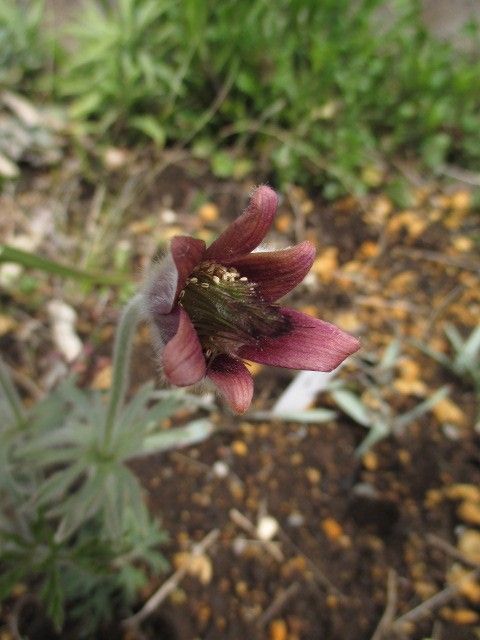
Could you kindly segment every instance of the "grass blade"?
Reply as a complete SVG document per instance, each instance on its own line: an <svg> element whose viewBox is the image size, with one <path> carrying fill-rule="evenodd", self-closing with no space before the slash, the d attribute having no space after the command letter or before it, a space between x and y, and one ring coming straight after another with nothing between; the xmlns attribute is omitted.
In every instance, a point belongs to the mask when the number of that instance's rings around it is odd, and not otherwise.
<svg viewBox="0 0 480 640"><path fill-rule="evenodd" d="M66 278L70 278L95 284L114 286L120 286L126 283L126 277L119 274L108 274L82 270L67 266L57 262L17 248L4 244L0 244L0 263L5 262L13 262L27 268L32 268L56 275Z"/></svg>

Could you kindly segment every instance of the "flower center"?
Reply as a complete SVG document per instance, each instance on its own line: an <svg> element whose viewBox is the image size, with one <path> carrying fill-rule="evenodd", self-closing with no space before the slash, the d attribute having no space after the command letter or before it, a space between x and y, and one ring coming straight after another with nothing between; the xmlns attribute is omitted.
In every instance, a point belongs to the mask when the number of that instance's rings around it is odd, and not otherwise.
<svg viewBox="0 0 480 640"><path fill-rule="evenodd" d="M233 267L226 267L214 262L207 261L199 264L191 274L179 296L179 303L188 314L197 333L207 361L222 353L234 355L242 345L253 344L263 337L275 337L286 333L290 326L289 320L282 315L278 307L264 301L257 291L257 285L243 276Z"/></svg>

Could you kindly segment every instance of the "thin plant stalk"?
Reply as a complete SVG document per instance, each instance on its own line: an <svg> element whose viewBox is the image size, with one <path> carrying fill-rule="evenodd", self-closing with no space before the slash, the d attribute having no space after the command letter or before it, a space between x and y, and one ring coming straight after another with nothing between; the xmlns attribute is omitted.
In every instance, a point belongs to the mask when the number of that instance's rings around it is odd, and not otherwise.
<svg viewBox="0 0 480 640"><path fill-rule="evenodd" d="M130 363L133 339L138 322L140 318L140 313L142 305L142 294L137 294L127 303L121 315L115 339L112 370L113 371L109 402L104 432L104 446L107 451L110 445L115 423L122 406L123 406L128 382L128 372Z"/></svg>

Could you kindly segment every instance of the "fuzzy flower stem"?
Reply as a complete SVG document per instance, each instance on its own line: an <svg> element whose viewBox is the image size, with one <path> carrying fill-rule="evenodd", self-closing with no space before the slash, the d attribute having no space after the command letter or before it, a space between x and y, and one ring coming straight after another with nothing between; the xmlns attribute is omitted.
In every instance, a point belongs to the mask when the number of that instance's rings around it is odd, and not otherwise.
<svg viewBox="0 0 480 640"><path fill-rule="evenodd" d="M16 426L20 426L24 423L25 415L21 400L12 382L10 374L6 365L0 357L0 388L4 395L8 405L12 413L16 423Z"/></svg>
<svg viewBox="0 0 480 640"><path fill-rule="evenodd" d="M103 444L106 451L110 446L115 424L124 401L128 380L128 372L133 342L133 338L140 316L143 298L141 294L137 294L127 303L122 312L116 334L113 355L113 364L112 366L113 374L107 414L104 431L104 440Z"/></svg>

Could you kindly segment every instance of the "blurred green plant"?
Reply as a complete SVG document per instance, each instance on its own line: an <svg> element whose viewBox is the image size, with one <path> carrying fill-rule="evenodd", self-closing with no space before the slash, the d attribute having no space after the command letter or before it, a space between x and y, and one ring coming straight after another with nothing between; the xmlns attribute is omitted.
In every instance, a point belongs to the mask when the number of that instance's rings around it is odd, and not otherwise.
<svg viewBox="0 0 480 640"><path fill-rule="evenodd" d="M391 436L400 437L408 426L433 408L437 403L448 395L449 389L445 386L435 391L423 401L404 413L397 414L388 398L388 392L391 388L395 375L395 370L401 351L401 343L399 339L393 339L380 358L375 354L365 354L361 359L357 359L359 363L359 389L354 391L346 387L342 381L333 381L330 385L329 390L336 405L353 420L358 424L368 429L368 434L357 449L357 455L362 456L381 440ZM362 397L364 391L367 391L372 401L367 404Z"/></svg>
<svg viewBox="0 0 480 640"><path fill-rule="evenodd" d="M198 156L210 158L213 169L221 175L237 175L246 158L266 158L278 181L321 185L328 197L373 186L365 176L379 166L379 152L389 155L406 150L419 151L426 164L436 169L449 159L480 166L479 88L476 79L480 70L476 35L470 36L472 52L461 52L429 35L422 23L420 4L417 0L392 0L386 9L384 0L323 0L282 0L272 3L261 0L241 4L234 0L172 3L165 0L118 0L109 4L90 2L71 31L76 50L67 56L59 83L62 94L72 99L72 114L111 139L134 142L146 136L162 147L165 143L189 144Z"/></svg>
<svg viewBox="0 0 480 640"><path fill-rule="evenodd" d="M89 2L82 12L81 20L68 30L78 47L75 53L66 59L65 78L60 80L61 91L68 96L73 96L72 115L80 120L92 117L96 119L97 130L108 131L115 137L141 133L161 146L165 141L166 134L163 121L172 112L178 92L182 88L183 76L188 69L189 49L194 43L183 42L177 19L172 19L178 5L160 0L119 0L115 4Z"/></svg>
<svg viewBox="0 0 480 640"><path fill-rule="evenodd" d="M477 393L480 395L480 325L473 329L469 336L465 340L454 325L447 323L444 328L445 334L450 344L452 351L452 357L432 349L420 342L415 343L420 349L458 377L473 385Z"/></svg>
<svg viewBox="0 0 480 640"><path fill-rule="evenodd" d="M454 325L447 323L444 328L445 334L450 344L452 353L450 358L448 355L432 349L423 343L416 341L416 346L460 379L473 386L477 401L478 408L477 419L477 426L480 427L480 325L473 329L468 337L464 339L458 330Z"/></svg>
<svg viewBox="0 0 480 640"><path fill-rule="evenodd" d="M48 51L42 27L42 20L44 13L44 0L27 1L17 0L0 0L0 88L13 87L22 84L28 85L44 67L48 56Z"/></svg>
<svg viewBox="0 0 480 640"><path fill-rule="evenodd" d="M213 425L207 420L195 420L184 426L169 430L160 429L159 424L180 409L198 407L199 400L181 392L157 394L151 384L144 385L129 402L125 402L132 342L140 312L141 298L137 295L127 304L121 318L114 347L112 387L106 400L100 393L81 390L71 378L59 385L55 391L29 409L25 409L11 380L7 367L0 363L0 600L6 599L21 580L37 590L57 630L62 628L66 615L75 630L70 632L72 638L90 638L111 618L128 612L150 571L160 572L166 565L159 548L166 536L146 508L138 480L125 463L134 457L162 451L201 441L212 433Z"/></svg>

